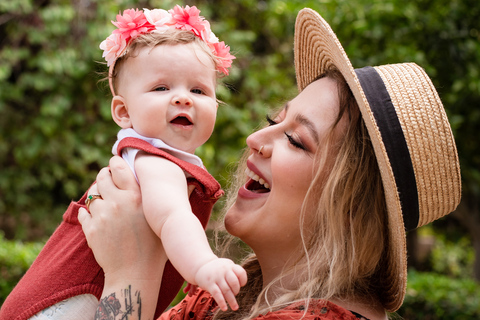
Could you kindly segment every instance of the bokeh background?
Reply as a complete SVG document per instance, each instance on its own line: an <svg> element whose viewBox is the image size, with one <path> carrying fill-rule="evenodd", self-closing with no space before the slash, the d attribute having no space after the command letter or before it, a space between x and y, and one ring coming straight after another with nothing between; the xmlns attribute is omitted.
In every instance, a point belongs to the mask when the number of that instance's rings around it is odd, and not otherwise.
<svg viewBox="0 0 480 320"><path fill-rule="evenodd" d="M408 319L480 319L480 153L480 3L476 0L348 0L291 1L221 0L176 1L92 0L0 0L0 304L31 263L59 222L70 201L78 199L94 180L99 169L107 165L118 128L110 117L110 91L103 80L106 69L98 45L115 29L111 22L117 13L129 8L172 8L175 4L197 6L210 22L216 35L230 46L237 58L230 74L218 89L218 98L225 103L219 108L215 134L198 152L209 170L225 187L245 144L245 138L264 122L265 114L297 94L293 62L293 36L296 13L303 7L314 8L331 24L355 67L413 61L423 66L432 79L443 101L456 138L462 169L463 197L459 208L448 217L408 234L410 273L406 303L396 316ZM218 217L221 202L215 209L214 218Z"/></svg>

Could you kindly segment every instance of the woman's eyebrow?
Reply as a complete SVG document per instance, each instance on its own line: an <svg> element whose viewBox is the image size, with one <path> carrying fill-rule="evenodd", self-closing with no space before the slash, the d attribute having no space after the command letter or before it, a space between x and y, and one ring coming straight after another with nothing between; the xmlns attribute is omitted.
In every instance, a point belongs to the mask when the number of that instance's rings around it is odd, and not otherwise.
<svg viewBox="0 0 480 320"><path fill-rule="evenodd" d="M319 143L319 136L317 131L314 125L314 123L302 115L301 114L297 114L295 118L295 121L304 126L309 130L314 139L317 144ZM284 107L285 113L287 113L289 106L289 102L287 102Z"/></svg>
<svg viewBox="0 0 480 320"><path fill-rule="evenodd" d="M295 121L302 125L306 127L309 132L310 130L310 132L314 139L317 144L319 143L319 136L317 131L314 125L314 123L302 115L301 114L297 114L295 118Z"/></svg>

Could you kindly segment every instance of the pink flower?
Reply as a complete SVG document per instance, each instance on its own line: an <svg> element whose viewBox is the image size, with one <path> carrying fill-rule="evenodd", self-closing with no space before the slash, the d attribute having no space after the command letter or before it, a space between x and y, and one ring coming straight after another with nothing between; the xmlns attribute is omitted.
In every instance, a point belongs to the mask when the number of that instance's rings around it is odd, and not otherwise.
<svg viewBox="0 0 480 320"><path fill-rule="evenodd" d="M113 65L118 58L122 55L132 40L142 34L158 31L163 32L170 28L184 30L192 32L207 44L219 61L218 71L228 75L228 68L232 65L232 60L236 58L230 54L230 49L224 42L220 42L216 36L211 30L209 22L199 15L200 11L195 6L189 7L188 5L184 8L177 5L174 8L168 11L161 9L144 9L144 11L136 9L126 9L123 13L116 16L117 20L111 22L118 28L113 31L111 35L100 44L100 48L104 50L103 55L109 67Z"/></svg>
<svg viewBox="0 0 480 320"><path fill-rule="evenodd" d="M162 31L166 31L169 28L172 23L172 16L166 10L160 9L155 9L151 10L147 9L144 9L144 13L147 20L150 24L154 25L156 30Z"/></svg>
<svg viewBox="0 0 480 320"><path fill-rule="evenodd" d="M187 5L184 9L177 4L173 9L169 10L169 11L172 16L172 21L176 29L181 29L190 31L194 32L197 36L201 36L201 32L205 29L204 17L199 16L200 11L194 6L190 7Z"/></svg>
<svg viewBox="0 0 480 320"><path fill-rule="evenodd" d="M209 22L205 20L204 23L204 29L201 33L200 37L213 49L214 49L212 45L212 44L217 43L218 43L219 40L211 30Z"/></svg>
<svg viewBox="0 0 480 320"><path fill-rule="evenodd" d="M232 60L236 57L230 54L230 48L222 41L223 42L214 43L213 45L215 49L215 55L220 58L220 64L217 70L227 75L229 74L228 68L232 66Z"/></svg>
<svg viewBox="0 0 480 320"><path fill-rule="evenodd" d="M125 39L122 39L121 34L112 34L100 44L100 49L104 50L102 57L104 57L107 62L107 66L112 65L115 61L125 49L127 44Z"/></svg>
<svg viewBox="0 0 480 320"><path fill-rule="evenodd" d="M123 15L116 15L117 20L116 22L112 21L112 23L118 28L112 32L115 34L120 34L124 40L129 41L130 38L134 38L141 34L147 33L151 31L153 27L147 20L144 15L143 11L136 9L128 9L123 12Z"/></svg>

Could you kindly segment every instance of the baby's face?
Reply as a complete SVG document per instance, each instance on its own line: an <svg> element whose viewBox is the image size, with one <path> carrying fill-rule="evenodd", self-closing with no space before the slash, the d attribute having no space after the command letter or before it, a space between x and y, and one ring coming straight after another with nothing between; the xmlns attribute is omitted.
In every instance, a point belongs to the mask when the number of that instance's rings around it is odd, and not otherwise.
<svg viewBox="0 0 480 320"><path fill-rule="evenodd" d="M215 92L216 84L216 73L214 63L206 53L192 44L181 45L159 45L152 49L146 48L139 50L138 55L128 58L121 71L118 94L124 98L130 121L131 127L144 136L160 139L171 146L190 153L208 140L213 131L216 118L217 105Z"/></svg>

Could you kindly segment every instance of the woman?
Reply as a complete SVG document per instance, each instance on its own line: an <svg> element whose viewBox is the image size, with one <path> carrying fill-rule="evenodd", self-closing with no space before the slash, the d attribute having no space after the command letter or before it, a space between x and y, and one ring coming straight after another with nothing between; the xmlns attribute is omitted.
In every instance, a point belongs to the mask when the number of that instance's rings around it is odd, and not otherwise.
<svg viewBox="0 0 480 320"><path fill-rule="evenodd" d="M277 115L268 120L270 125L248 137L246 159L240 167L238 192L231 192L225 216L225 225L228 232L248 244L255 253L243 262L249 279L236 298L241 308L237 311L219 312L208 292L197 290L160 319L206 318L223 319L247 319L251 318L386 319L388 311L395 311L402 305L406 286L406 266L405 231L424 225L454 210L460 201L460 172L454 139L439 97L425 72L413 63L354 69L330 26L314 11L304 8L297 17L295 37L295 65L300 94L285 105ZM91 203L91 216L85 211L78 212L87 238L106 275L104 294L97 315L127 313L132 318L150 318L154 313L160 281L158 276L165 263L165 253L149 243L157 241L145 223L139 204L139 190L123 162L115 157L111 162L111 173L105 169L99 173L96 192L104 197ZM156 263L157 270L147 269Z"/></svg>

